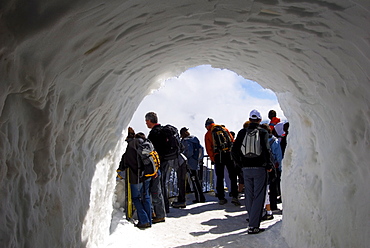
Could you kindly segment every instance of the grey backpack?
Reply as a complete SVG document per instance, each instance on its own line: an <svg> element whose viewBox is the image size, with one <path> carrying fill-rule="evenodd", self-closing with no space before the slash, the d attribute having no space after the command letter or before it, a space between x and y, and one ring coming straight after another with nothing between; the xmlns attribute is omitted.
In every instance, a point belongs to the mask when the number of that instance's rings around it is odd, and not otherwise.
<svg viewBox="0 0 370 248"><path fill-rule="evenodd" d="M241 147L241 151L244 157L249 158L254 158L260 156L262 152L260 134L259 128L255 128L257 129L247 129L247 131L242 143Z"/></svg>

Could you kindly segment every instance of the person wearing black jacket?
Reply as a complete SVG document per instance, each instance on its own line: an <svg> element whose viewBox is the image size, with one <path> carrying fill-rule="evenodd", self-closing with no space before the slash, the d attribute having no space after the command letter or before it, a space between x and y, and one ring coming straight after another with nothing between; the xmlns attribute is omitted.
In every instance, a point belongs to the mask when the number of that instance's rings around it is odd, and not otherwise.
<svg viewBox="0 0 370 248"><path fill-rule="evenodd" d="M245 190L245 199L246 209L249 215L249 223L248 234L256 234L264 230L259 228L262 216L262 213L264 205L267 181L267 172L271 171L272 167L269 150L268 133L266 130L260 128L259 125L262 119L259 110L251 110L249 117L250 123L248 128L244 128L239 131L232 148L232 155L236 163L241 167L243 171ZM257 128L259 132L261 153L259 156L250 158L243 155L242 150L243 141L246 134Z"/></svg>
<svg viewBox="0 0 370 248"><path fill-rule="evenodd" d="M135 225L139 228L146 228L151 227L152 223L152 216L151 203L149 189L151 177L145 177L141 171L142 163L138 156L138 149L145 139L145 135L142 133L135 134L134 138L131 138L132 133L129 132L129 137L126 139L128 143L126 150L122 158L124 164L129 170L129 178L131 193L132 200L137 211L137 215L139 222Z"/></svg>
<svg viewBox="0 0 370 248"><path fill-rule="evenodd" d="M179 194L178 192L177 202L172 202L172 207L177 208L186 208L186 196L185 183L187 168L186 161L186 157L181 154L182 150L180 140L178 140L178 148L170 151L167 150L168 146L167 142L168 138L163 129L165 127L158 123L158 119L157 114L153 112L150 112L145 115L145 119L147 127L152 130L149 133L148 138L152 143L155 149L158 153L161 163L160 171L162 175L162 190L166 214L171 210L169 208L170 204L169 197L168 184L171 170L173 169L176 171L177 177L178 182L177 183Z"/></svg>

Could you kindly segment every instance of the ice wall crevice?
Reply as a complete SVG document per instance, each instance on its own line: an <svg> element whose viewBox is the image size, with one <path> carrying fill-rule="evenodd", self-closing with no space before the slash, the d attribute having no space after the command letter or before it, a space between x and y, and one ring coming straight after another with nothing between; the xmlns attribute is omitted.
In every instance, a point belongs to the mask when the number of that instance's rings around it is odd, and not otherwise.
<svg viewBox="0 0 370 248"><path fill-rule="evenodd" d="M162 81L197 65L210 64L215 67L229 69L276 92L281 106L291 123L291 134L283 171L284 209L283 234L290 247L364 247L369 241L370 221L363 202L369 183L369 127L370 72L369 19L370 6L362 1L229 1L128 1L113 0L108 2L98 0L80 1L33 1L27 10L16 0L8 2L0 12L0 111L0 173L1 198L0 207L0 241L6 247L98 247L109 233L115 171L124 147L121 132L125 129L141 100ZM338 217L356 231L349 234L347 226L340 223ZM27 17L34 17L34 22L26 23Z"/></svg>

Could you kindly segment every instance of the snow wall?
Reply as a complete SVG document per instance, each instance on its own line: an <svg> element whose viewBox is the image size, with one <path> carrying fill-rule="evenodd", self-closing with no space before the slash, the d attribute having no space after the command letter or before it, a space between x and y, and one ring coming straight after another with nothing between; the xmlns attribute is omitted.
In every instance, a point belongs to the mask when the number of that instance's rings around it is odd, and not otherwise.
<svg viewBox="0 0 370 248"><path fill-rule="evenodd" d="M312 1L278 0L209 1L189 0L178 1L66 0L22 1L10 0L1 4L0 13L0 138L0 184L1 188L0 215L0 242L3 247L98 247L109 233L115 178L115 170L123 150L122 133L142 99L162 81L195 66L206 64L231 70L274 91L291 125L289 144L283 171L284 215L282 234L291 247L365 247L370 241L370 223L368 211L369 188L370 92L370 34L370 1L317 0Z"/></svg>

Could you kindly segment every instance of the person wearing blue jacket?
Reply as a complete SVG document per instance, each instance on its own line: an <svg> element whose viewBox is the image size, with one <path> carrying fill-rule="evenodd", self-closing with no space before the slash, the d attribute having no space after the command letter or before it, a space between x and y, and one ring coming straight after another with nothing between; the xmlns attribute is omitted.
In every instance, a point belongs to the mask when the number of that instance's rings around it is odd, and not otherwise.
<svg viewBox="0 0 370 248"><path fill-rule="evenodd" d="M184 151L183 153L186 157L188 159L187 164L188 162L189 171L194 190L195 198L193 201L193 203L205 202L205 198L202 187L199 180L198 173L200 169L200 165L203 160L204 154L204 149L201 145L199 139L195 136L189 134L188 128L184 127L180 129L181 141L184 147Z"/></svg>
<svg viewBox="0 0 370 248"><path fill-rule="evenodd" d="M268 131L269 135L268 141L270 146L271 154L270 158L274 168L270 173L269 171L268 189L271 193L266 192L265 207L267 212L262 218L262 220L270 220L274 218L271 210L277 210L277 180L281 180L279 176L278 171L281 166L282 158L282 153L279 140L273 135L271 130L268 124L262 124L261 127L267 131Z"/></svg>
<svg viewBox="0 0 370 248"><path fill-rule="evenodd" d="M278 202L278 196L282 194L279 192L280 186L281 175L282 165L282 161L283 157L280 142L277 138L273 135L271 130L268 130L269 134L269 140L270 148L273 156L273 163L275 167L276 173L276 178L270 182L269 188L270 192L269 196L270 198L270 206L271 210L279 210L277 206Z"/></svg>

